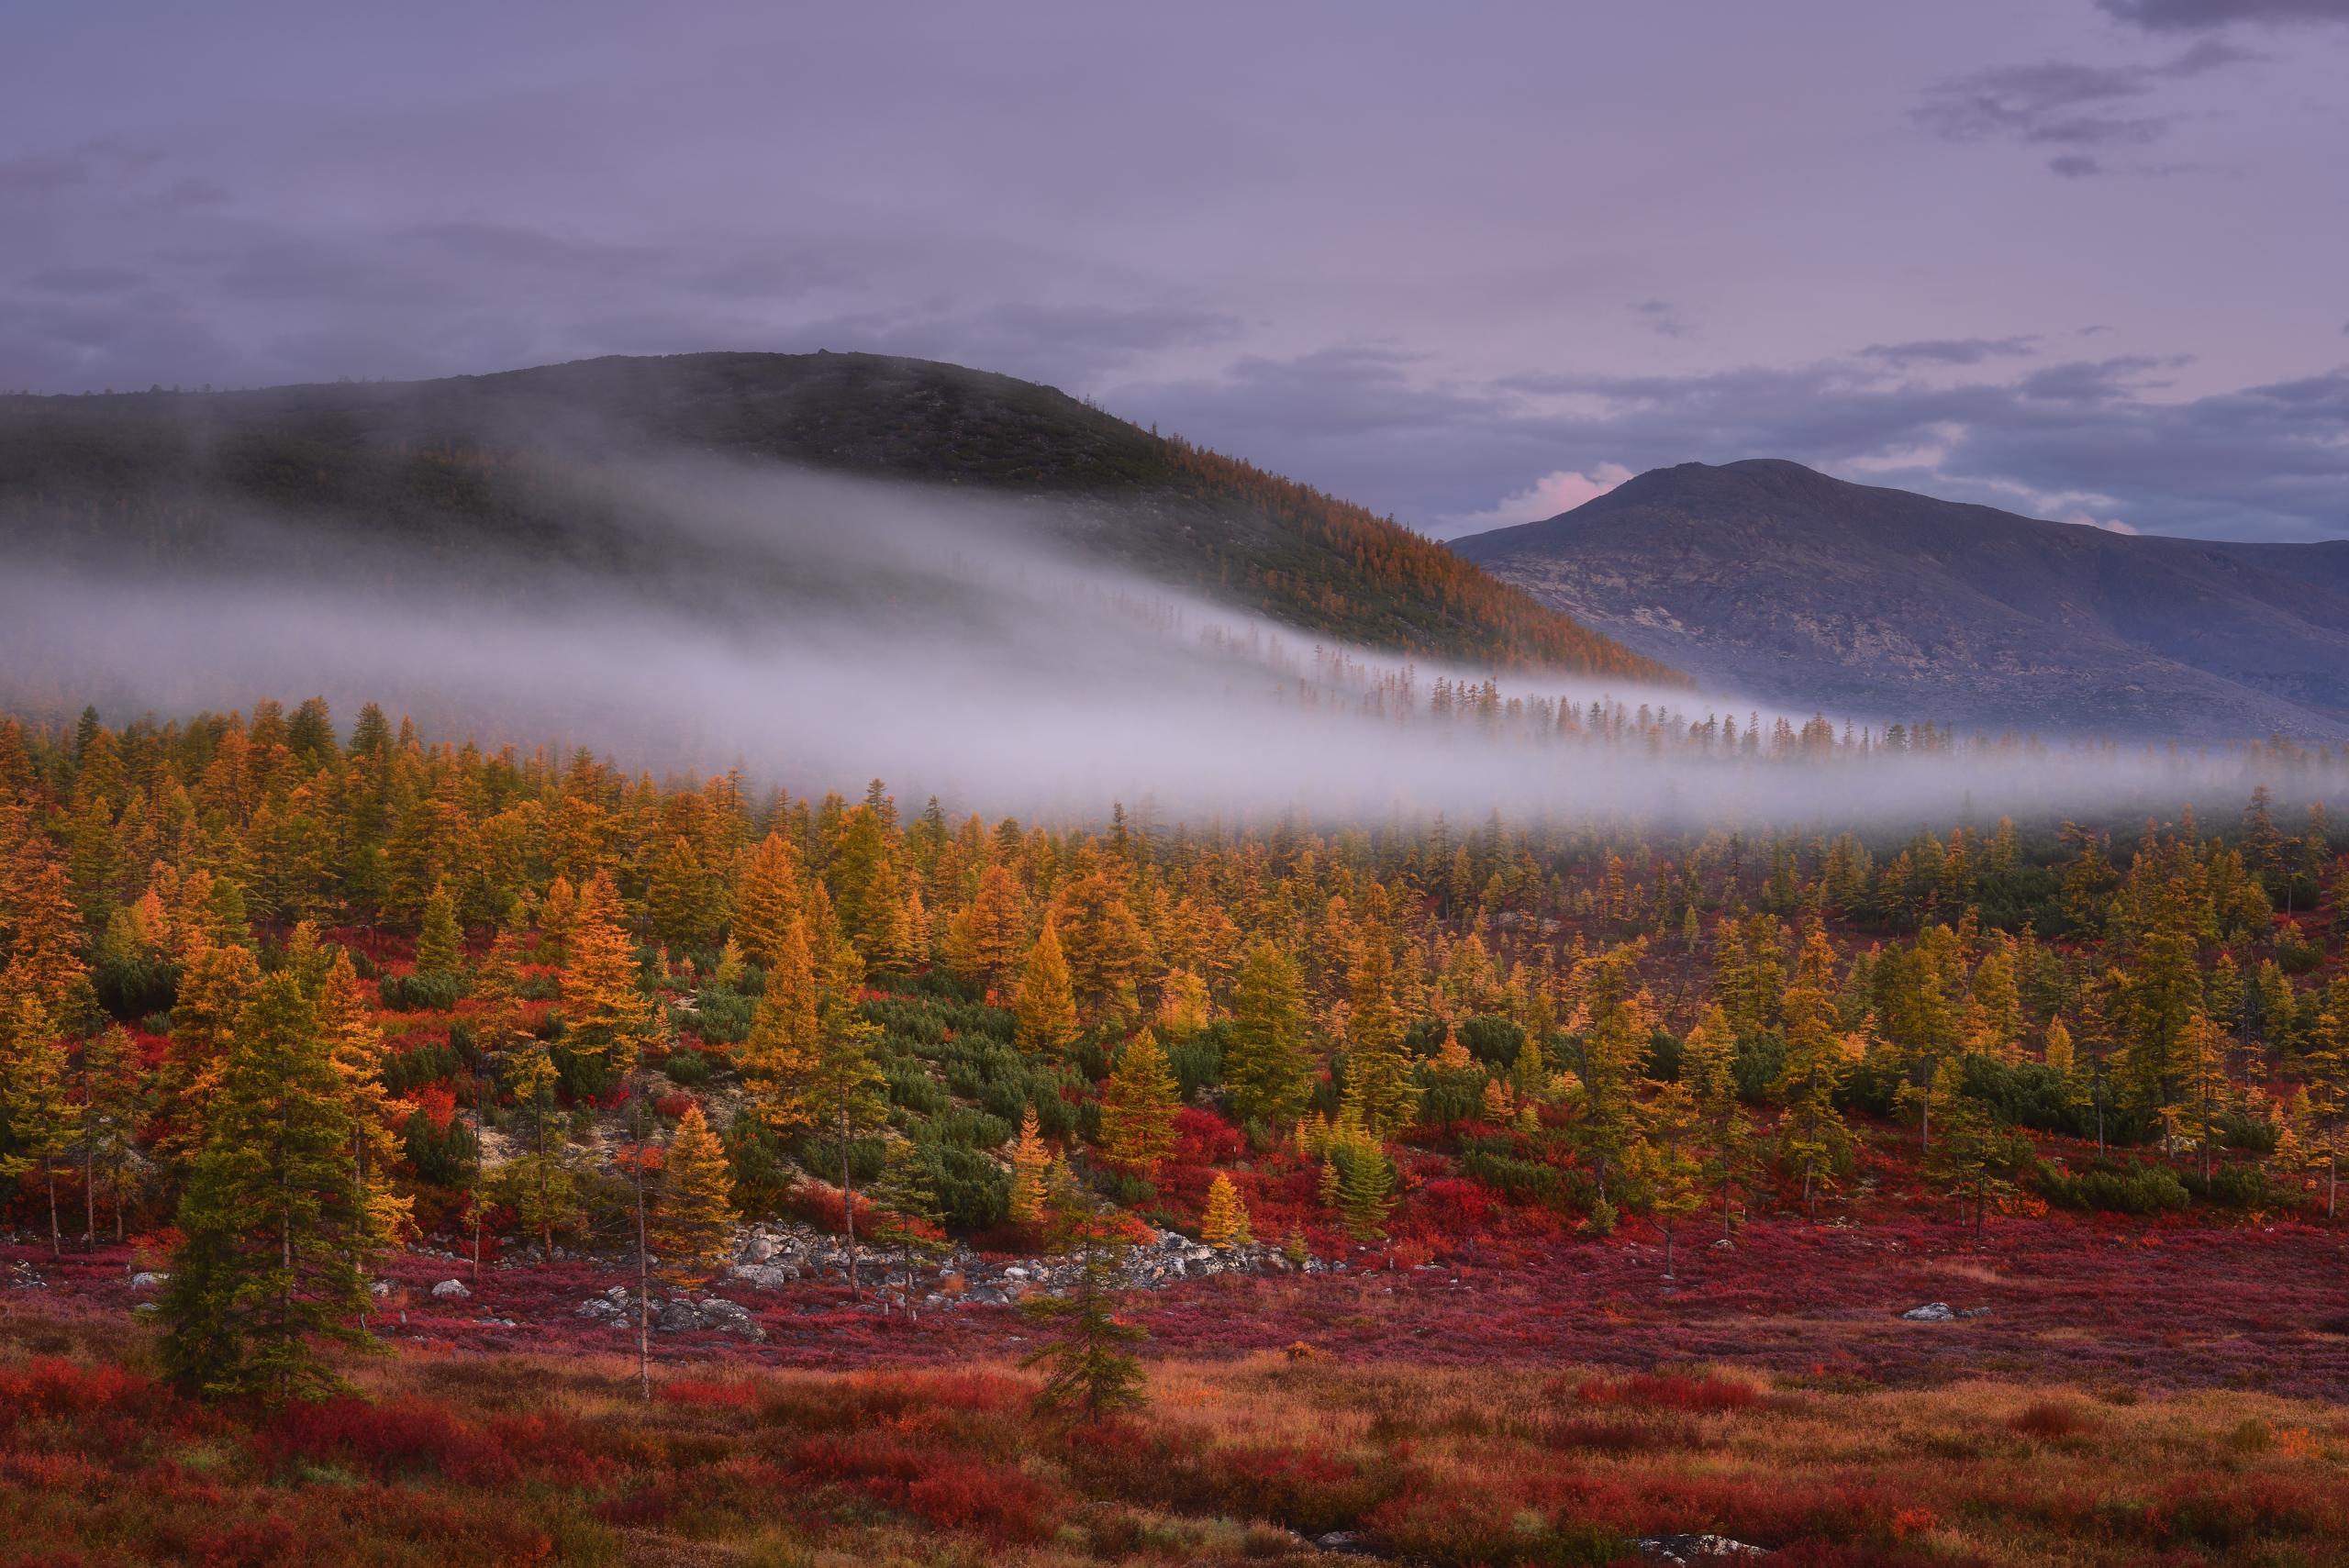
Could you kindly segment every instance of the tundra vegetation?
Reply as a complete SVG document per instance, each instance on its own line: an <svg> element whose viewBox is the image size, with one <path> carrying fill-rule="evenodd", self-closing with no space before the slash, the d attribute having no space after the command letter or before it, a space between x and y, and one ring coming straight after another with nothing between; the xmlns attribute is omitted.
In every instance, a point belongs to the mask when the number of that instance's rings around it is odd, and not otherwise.
<svg viewBox="0 0 2349 1568"><path fill-rule="evenodd" d="M729 1562L1280 1559L1338 1529L1393 1556L1447 1562L1609 1562L1643 1536L1717 1531L1810 1562L2330 1562L2342 1555L2349 1327L2336 1206L2349 995L2334 925L2333 756L2278 741L2228 752L2225 801L2152 800L2087 821L1975 808L1940 827L1611 817L1161 820L1146 801L1087 820L956 819L886 789L798 797L733 777L633 778L595 755L429 740L370 706L345 738L319 700L165 723L0 726L0 1167L15 1246L0 1346L0 1562L672 1561L693 1541ZM1928 725L1865 740L1754 725L1701 740L1723 769L1925 766L1955 739ZM784 1219L841 1234L844 1273L755 1289L734 1273L745 1224ZM1063 1259L1068 1288L996 1308L922 1276L953 1256ZM1127 1250L1172 1230L1246 1263L1157 1292L1128 1289ZM745 1307L763 1338L653 1329L652 1290ZM1543 717L1599 744L1656 745L1656 726L1603 707ZM618 1281L629 1335L572 1310ZM1913 1324L1899 1310L1941 1299L1962 1315Z"/></svg>

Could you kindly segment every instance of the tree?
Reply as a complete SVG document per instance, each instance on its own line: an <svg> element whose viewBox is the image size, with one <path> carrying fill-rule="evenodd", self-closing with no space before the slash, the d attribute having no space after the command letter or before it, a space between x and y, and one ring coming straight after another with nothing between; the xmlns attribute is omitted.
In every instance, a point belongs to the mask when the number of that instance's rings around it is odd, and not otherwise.
<svg viewBox="0 0 2349 1568"><path fill-rule="evenodd" d="M48 1198L53 1258L62 1258L56 1190L56 1166L71 1158L87 1107L69 1094L68 1054L37 994L29 991L0 1002L8 1010L0 1016L0 1121L4 1121L15 1150L0 1156L0 1176L15 1178L37 1168L41 1173Z"/></svg>
<svg viewBox="0 0 2349 1568"><path fill-rule="evenodd" d="M420 933L416 950L416 967L419 973L457 971L462 963L462 936L454 914L454 905L443 886L437 886L424 905Z"/></svg>
<svg viewBox="0 0 2349 1568"><path fill-rule="evenodd" d="M801 885L795 856L781 834L770 832L750 854L736 885L732 933L748 957L763 967L771 968L780 960L785 935L803 917Z"/></svg>
<svg viewBox="0 0 2349 1568"><path fill-rule="evenodd" d="M259 965L250 951L239 945L210 945L199 932L184 967L176 1002L173 1004L171 1045L159 1074L160 1100L155 1149L170 1162L190 1160L206 1140L208 1116L232 1047L236 1020L261 981Z"/></svg>
<svg viewBox="0 0 2349 1568"><path fill-rule="evenodd" d="M999 863L990 863L982 872L978 890L961 926L956 967L965 976L993 992L1007 989L1019 966L1025 922L1018 883L1008 869Z"/></svg>
<svg viewBox="0 0 2349 1568"><path fill-rule="evenodd" d="M705 1281L723 1269L731 1255L730 1230L733 1223L728 1161L697 1103L686 1108L666 1151L651 1226L652 1244L662 1259L663 1276L679 1284Z"/></svg>
<svg viewBox="0 0 2349 1568"><path fill-rule="evenodd" d="M1653 1097L1639 1111L1642 1135L1630 1151L1627 1169L1645 1207L1661 1222L1665 1234L1664 1279L1672 1279L1675 1230L1677 1219L1702 1207L1707 1191L1707 1163L1704 1159L1705 1122L1698 1102L1683 1083L1668 1082L1653 1084Z"/></svg>
<svg viewBox="0 0 2349 1568"><path fill-rule="evenodd" d="M137 1131L146 1109L150 1076L131 1037L117 1024L86 1042L82 1050L83 1150L90 1235L96 1235L96 1197L98 1171L106 1171L112 1195L117 1242L124 1235L123 1175L136 1144Z"/></svg>
<svg viewBox="0 0 2349 1568"><path fill-rule="evenodd" d="M1581 1001L1567 1032L1581 1038L1580 1140L1594 1173L1600 1201L1607 1201L1609 1174L1637 1136L1634 1092L1641 1082L1651 1036L1656 1023L1653 1005L1644 990L1638 989L1638 966L1644 951L1644 940L1636 940L1586 959L1575 967L1574 982Z"/></svg>
<svg viewBox="0 0 2349 1568"><path fill-rule="evenodd" d="M1180 1105L1179 1089L1163 1051L1148 1033L1137 1036L1123 1050L1102 1096L1099 1143L1106 1157L1146 1175L1153 1173L1175 1147L1174 1118Z"/></svg>
<svg viewBox="0 0 2349 1568"><path fill-rule="evenodd" d="M811 1125L818 1112L808 1098L824 1050L820 998L803 921L795 917L774 941L764 990L744 1042L735 1056L757 1116L778 1133Z"/></svg>
<svg viewBox="0 0 2349 1568"><path fill-rule="evenodd" d="M881 1215L873 1238L884 1251L896 1250L907 1280L902 1302L910 1319L915 1316L913 1281L916 1255L930 1253L942 1246L941 1211L930 1171L919 1145L903 1138L888 1145L881 1177L870 1194Z"/></svg>
<svg viewBox="0 0 2349 1568"><path fill-rule="evenodd" d="M159 1349L171 1381L206 1398L259 1396L275 1402L341 1386L316 1351L319 1340L356 1346L370 1342L352 1320L368 1307L362 1261L391 1245L351 1173L350 1115L340 1076L317 1036L315 1012L292 973L263 979L239 1016L233 1044L177 1222L184 1236L161 1307L169 1329Z"/></svg>
<svg viewBox="0 0 2349 1568"><path fill-rule="evenodd" d="M856 1133L883 1124L886 1113L885 1082L873 1062L872 1040L881 1030L837 1000L827 1000L822 1010L822 1048L807 1084L807 1099L817 1113L818 1123L834 1130L841 1172L851 1299L861 1300L855 1236L855 1198L852 1145Z"/></svg>
<svg viewBox="0 0 2349 1568"><path fill-rule="evenodd" d="M1345 1154L1335 1195L1336 1206L1343 1216L1347 1233L1364 1242L1383 1235L1385 1219L1393 1204L1392 1192L1395 1176L1393 1166L1374 1137L1358 1132L1345 1141Z"/></svg>
<svg viewBox="0 0 2349 1568"><path fill-rule="evenodd" d="M1750 1169L1753 1126L1739 1098L1734 1075L1736 1036L1722 1008L1709 1005L1684 1043L1679 1081L1690 1087L1704 1122L1707 1154L1706 1177L1721 1194L1724 1242L1731 1239L1732 1227L1732 1189Z"/></svg>
<svg viewBox="0 0 2349 1568"><path fill-rule="evenodd" d="M1046 1177L1052 1157L1040 1133L1038 1114L1032 1104L1025 1109L1019 1136L1011 1154L1012 1173L1008 1218L1016 1224L1034 1224L1043 1217L1043 1207L1049 1191Z"/></svg>
<svg viewBox="0 0 2349 1568"><path fill-rule="evenodd" d="M1201 1237L1209 1246L1221 1250L1254 1241L1244 1203L1228 1175L1219 1173L1210 1186L1201 1226Z"/></svg>
<svg viewBox="0 0 2349 1568"><path fill-rule="evenodd" d="M629 1175L634 1206L636 1259L639 1277L636 1305L638 1319L640 1396L648 1406L652 1400L649 1369L651 1228L648 1197L648 1169L656 1156L651 1140L659 1119L641 1094L631 1096L623 1115L620 1130L628 1144L617 1156ZM479 1195L474 1200L476 1247L476 1280L478 1275Z"/></svg>
<svg viewBox="0 0 2349 1568"><path fill-rule="evenodd" d="M571 1055L590 1065L598 1082L606 1083L632 1070L642 1051L663 1035L656 1007L640 992L633 945L621 929L619 900L608 872L599 872L583 891L567 943L567 962L561 985L568 1032L564 1044Z"/></svg>
<svg viewBox="0 0 2349 1568"><path fill-rule="evenodd" d="M1963 1092L1963 1077L1958 1062L1947 1061L1939 1068L1939 1095L1944 1105L1943 1139L1925 1162L1924 1172L1929 1178L1948 1181L1961 1199L1972 1198L1977 1238L1983 1233L1987 1202L2013 1192L2011 1184L1998 1174L1995 1164L2005 1141L1987 1106Z"/></svg>
<svg viewBox="0 0 2349 1568"><path fill-rule="evenodd" d="M1052 917L1049 917L1024 966L1017 1011L1017 1041L1021 1051L1054 1059L1077 1034L1078 1021L1069 974Z"/></svg>
<svg viewBox="0 0 2349 1568"><path fill-rule="evenodd" d="M1072 1181L1056 1183L1048 1207L1051 1245L1055 1253L1071 1257L1078 1263L1078 1278L1065 1297L1031 1295L1021 1302L1021 1312L1039 1326L1061 1325L1061 1336L1025 1356L1022 1367L1048 1367L1045 1384L1035 1400L1039 1411L1097 1424L1119 1411L1145 1405L1147 1379L1137 1359L1120 1348L1147 1337L1144 1330L1117 1316L1113 1295L1130 1240L1124 1218L1096 1209Z"/></svg>
<svg viewBox="0 0 2349 1568"><path fill-rule="evenodd" d="M1836 1030L1831 991L1832 953L1823 931L1814 929L1806 941L1793 983L1783 999L1787 1051L1785 1067L1771 1091L1787 1111L1782 1128L1782 1148L1803 1170L1805 1203L1815 1221L1817 1192L1836 1157L1851 1144L1851 1135L1833 1102L1852 1060Z"/></svg>
<svg viewBox="0 0 2349 1568"><path fill-rule="evenodd" d="M1349 1049L1343 1099L1372 1134L1384 1134L1409 1125L1418 1116L1419 1095L1413 1082L1413 1065L1402 1042L1403 1030L1394 995L1393 951L1383 921L1366 917L1359 928L1360 952L1349 976L1351 1007L1346 1028Z"/></svg>
<svg viewBox="0 0 2349 1568"><path fill-rule="evenodd" d="M1275 944L1261 940L1252 945L1239 979L1224 1055L1224 1078L1235 1109L1241 1118L1285 1124L1300 1113L1310 1096L1312 1068L1306 1048L1308 1025L1303 986L1295 963Z"/></svg>

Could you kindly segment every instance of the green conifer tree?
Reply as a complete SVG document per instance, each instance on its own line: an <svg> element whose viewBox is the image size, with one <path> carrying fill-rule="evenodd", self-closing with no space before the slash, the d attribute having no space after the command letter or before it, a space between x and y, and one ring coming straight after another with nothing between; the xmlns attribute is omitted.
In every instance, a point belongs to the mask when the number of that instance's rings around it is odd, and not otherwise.
<svg viewBox="0 0 2349 1568"><path fill-rule="evenodd" d="M161 1307L168 1329L159 1348L171 1380L203 1397L259 1396L273 1402L336 1389L342 1385L318 1352L321 1342L360 1346L369 1341L355 1321L368 1307L362 1261L390 1246L351 1168L350 1113L340 1077L317 1036L314 1013L294 973L284 973L263 979L241 1012L178 1223L184 1236Z"/></svg>
<svg viewBox="0 0 2349 1568"><path fill-rule="evenodd" d="M1265 940L1252 945L1239 979L1224 1059L1225 1080L1234 1109L1241 1118L1276 1124L1289 1122L1302 1111L1309 1097L1312 1068L1307 1051L1308 1018L1303 986L1296 966L1279 948Z"/></svg>

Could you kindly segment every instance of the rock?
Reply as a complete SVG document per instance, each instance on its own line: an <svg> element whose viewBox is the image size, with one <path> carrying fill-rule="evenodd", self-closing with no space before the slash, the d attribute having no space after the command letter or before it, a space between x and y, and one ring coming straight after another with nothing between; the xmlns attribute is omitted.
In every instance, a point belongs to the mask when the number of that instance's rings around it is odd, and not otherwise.
<svg viewBox="0 0 2349 1568"><path fill-rule="evenodd" d="M1315 1539L1314 1544L1322 1551L1335 1554L1354 1555L1373 1555L1371 1549L1357 1533L1342 1530L1333 1530Z"/></svg>
<svg viewBox="0 0 2349 1568"><path fill-rule="evenodd" d="M1900 1315L1904 1320L1922 1322L1947 1322L1954 1320L1956 1315L1946 1303L1935 1302L1912 1308Z"/></svg>
<svg viewBox="0 0 2349 1568"><path fill-rule="evenodd" d="M775 1288L797 1277L797 1270L771 1264L753 1263L738 1265L730 1271L734 1277L760 1288Z"/></svg>
<svg viewBox="0 0 2349 1568"><path fill-rule="evenodd" d="M967 1298L976 1304L993 1306L1006 1306L1010 1304L1010 1298L1002 1291L991 1285L983 1285L970 1292Z"/></svg>
<svg viewBox="0 0 2349 1568"><path fill-rule="evenodd" d="M462 1299L468 1297L473 1294L465 1284L455 1279L449 1279L437 1284L432 1289L430 1295L437 1299Z"/></svg>
<svg viewBox="0 0 2349 1568"><path fill-rule="evenodd" d="M612 1301L602 1296L583 1301L575 1310L574 1315L584 1318L618 1318L621 1312L620 1307Z"/></svg>
<svg viewBox="0 0 2349 1568"><path fill-rule="evenodd" d="M1641 1557L1678 1568L1692 1568L1703 1564L1770 1554L1764 1549L1729 1538L1709 1534L1685 1534L1639 1539L1637 1544Z"/></svg>
<svg viewBox="0 0 2349 1568"><path fill-rule="evenodd" d="M1710 1243L1711 1250L1734 1252L1735 1249L1733 1241L1730 1238L1725 1237L1717 1240Z"/></svg>
<svg viewBox="0 0 2349 1568"><path fill-rule="evenodd" d="M1992 1311L1991 1307L1985 1306L1961 1311L1956 1316L1965 1318L1977 1318L1989 1317Z"/></svg>
<svg viewBox="0 0 2349 1568"><path fill-rule="evenodd" d="M742 1253L743 1260L749 1263L755 1264L763 1263L774 1256L777 1249L773 1241L763 1237L755 1237L748 1243Z"/></svg>
<svg viewBox="0 0 2349 1568"><path fill-rule="evenodd" d="M135 1290L159 1287L170 1275L150 1272L142 1272L134 1275L130 1282L131 1287Z"/></svg>
<svg viewBox="0 0 2349 1568"><path fill-rule="evenodd" d="M766 1334L749 1311L738 1304L721 1299L711 1299L697 1304L704 1329L731 1333L751 1340L764 1341Z"/></svg>
<svg viewBox="0 0 2349 1568"><path fill-rule="evenodd" d="M673 1332L698 1331L702 1326L700 1315L691 1302L676 1301L669 1304L659 1313L655 1326L662 1330Z"/></svg>
<svg viewBox="0 0 2349 1568"><path fill-rule="evenodd" d="M393 1287L389 1281L376 1280L370 1284L370 1296L378 1299L388 1297ZM162 1276L142 1276L140 1278L154 1278ZM135 1279L133 1283L135 1288L139 1281Z"/></svg>

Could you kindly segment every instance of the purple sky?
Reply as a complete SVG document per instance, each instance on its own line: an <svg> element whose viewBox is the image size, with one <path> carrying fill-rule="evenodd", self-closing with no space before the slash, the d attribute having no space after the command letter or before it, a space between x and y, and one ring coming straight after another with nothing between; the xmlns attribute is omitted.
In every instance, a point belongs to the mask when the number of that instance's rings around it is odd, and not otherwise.
<svg viewBox="0 0 2349 1568"><path fill-rule="evenodd" d="M2349 534L2349 0L2062 0L1929 6L1863 0L1592 6L501 5L17 4L0 53L0 388L50 391L455 374L607 353L830 347L932 356L1044 380L1444 533L1550 515L1628 473L1671 462L1785 455L1851 478L2146 531L2297 540Z"/></svg>

